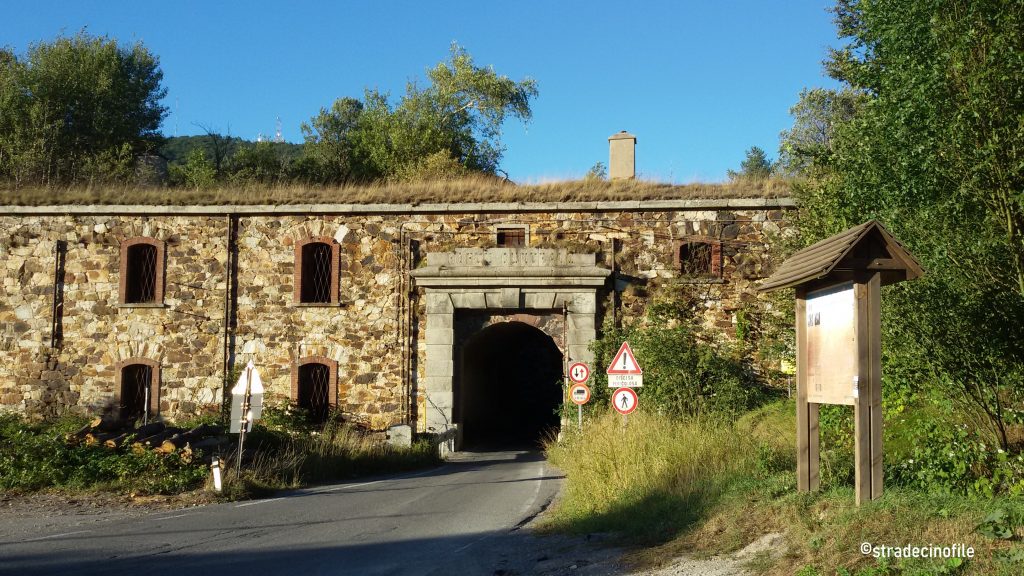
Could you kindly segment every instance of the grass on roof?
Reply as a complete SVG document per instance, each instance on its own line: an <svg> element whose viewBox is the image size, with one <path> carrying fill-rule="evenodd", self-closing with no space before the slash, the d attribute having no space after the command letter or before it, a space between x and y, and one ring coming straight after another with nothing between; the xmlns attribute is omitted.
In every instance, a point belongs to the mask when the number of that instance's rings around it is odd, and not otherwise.
<svg viewBox="0 0 1024 576"><path fill-rule="evenodd" d="M207 189L97 185L64 188L42 187L0 188L0 205L16 206L66 205L265 205L314 204L414 204L469 202L567 202L696 199L768 198L789 197L788 182L774 179L760 182L745 181L716 184L696 184L676 185L642 181L618 181L582 180L530 185L519 185L489 177L475 177L459 180L400 183L380 183L334 187L307 186L292 184L280 186L226 186Z"/></svg>

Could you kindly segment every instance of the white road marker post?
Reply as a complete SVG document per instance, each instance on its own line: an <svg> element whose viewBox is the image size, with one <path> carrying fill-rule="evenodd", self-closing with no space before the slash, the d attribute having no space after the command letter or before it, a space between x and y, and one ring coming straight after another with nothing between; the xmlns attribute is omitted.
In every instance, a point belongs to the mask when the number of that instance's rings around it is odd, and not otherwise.
<svg viewBox="0 0 1024 576"><path fill-rule="evenodd" d="M222 492L222 481L220 459L215 456L212 461L211 466L214 484L215 492Z"/></svg>

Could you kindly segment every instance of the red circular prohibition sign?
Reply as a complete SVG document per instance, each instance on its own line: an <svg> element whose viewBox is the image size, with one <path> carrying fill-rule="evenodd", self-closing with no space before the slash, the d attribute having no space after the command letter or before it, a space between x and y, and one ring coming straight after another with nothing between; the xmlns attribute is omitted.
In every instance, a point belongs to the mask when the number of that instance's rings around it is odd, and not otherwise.
<svg viewBox="0 0 1024 576"><path fill-rule="evenodd" d="M622 415L627 415L635 410L638 404L638 397L635 391L631 388L623 388L616 389L612 396L613 408Z"/></svg>

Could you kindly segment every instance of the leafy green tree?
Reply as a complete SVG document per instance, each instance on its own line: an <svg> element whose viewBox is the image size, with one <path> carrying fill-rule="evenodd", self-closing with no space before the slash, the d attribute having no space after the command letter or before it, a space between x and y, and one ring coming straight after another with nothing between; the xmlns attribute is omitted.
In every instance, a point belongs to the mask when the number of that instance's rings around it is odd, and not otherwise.
<svg viewBox="0 0 1024 576"><path fill-rule="evenodd" d="M826 65L831 75L842 82L853 105L816 106L825 113L830 133L826 145L809 151L795 167L810 180L798 187L801 225L807 243L871 218L879 218L924 262L926 278L886 290L884 317L888 401L898 404L927 397L945 413L959 412L1008 448L1007 425L1021 421L1024 396L1024 172L1024 11L1015 3L998 0L930 0L910 3L887 0L840 0L834 11L844 46L833 51Z"/></svg>
<svg viewBox="0 0 1024 576"><path fill-rule="evenodd" d="M306 161L299 165L301 169L297 177L310 182L343 184L352 181L368 180L380 175L369 163L359 144L363 103L353 98L342 98L335 101L329 109L323 109L307 123L302 123L301 128L305 140L304 153Z"/></svg>
<svg viewBox="0 0 1024 576"><path fill-rule="evenodd" d="M167 111L160 103L165 94L158 59L139 43L126 47L107 37L94 37L83 32L71 37L59 37L52 42L31 45L24 57L7 50L0 51L0 177L16 183L63 184L104 177L94 171L100 167L122 161L126 145L132 157L154 149L161 139L158 129Z"/></svg>
<svg viewBox="0 0 1024 576"><path fill-rule="evenodd" d="M202 148L193 148L190 153L185 163L169 166L169 176L172 184L197 189L203 189L212 188L217 182L216 168L206 155Z"/></svg>
<svg viewBox="0 0 1024 576"><path fill-rule="evenodd" d="M765 180L771 176L773 170L772 163L764 150L756 146L754 146L747 150L745 158L741 163L739 171L727 170L728 177L733 180L747 180L758 181Z"/></svg>
<svg viewBox="0 0 1024 576"><path fill-rule="evenodd" d="M827 167L833 146L834 135L837 125L852 118L865 100L865 95L848 87L838 90L817 88L801 91L798 102L789 110L795 121L791 129L783 131L780 135L779 159L777 163L777 171L792 176L807 176L817 166Z"/></svg>
<svg viewBox="0 0 1024 576"><path fill-rule="evenodd" d="M286 178L286 165L278 150L272 142L263 141L240 146L230 160L230 179L233 183L241 185L251 183L274 184Z"/></svg>
<svg viewBox="0 0 1024 576"><path fill-rule="evenodd" d="M340 183L381 178L402 179L424 174L424 161L435 167L425 172L430 173L450 159L471 172L496 173L503 150L500 141L502 126L508 117L528 121L531 117L530 100L538 95L535 82L528 78L518 82L497 74L492 68L476 66L468 52L453 44L450 59L427 71L429 83L425 88L411 81L398 103L392 103L388 94L368 89L361 101L346 97L337 101L302 127L311 164L317 168L315 175L322 181Z"/></svg>

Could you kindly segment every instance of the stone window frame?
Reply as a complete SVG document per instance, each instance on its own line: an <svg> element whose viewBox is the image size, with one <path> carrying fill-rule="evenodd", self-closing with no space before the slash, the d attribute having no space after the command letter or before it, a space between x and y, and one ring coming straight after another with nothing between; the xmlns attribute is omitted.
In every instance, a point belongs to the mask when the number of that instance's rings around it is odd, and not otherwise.
<svg viewBox="0 0 1024 576"><path fill-rule="evenodd" d="M160 389L161 367L159 361L144 357L133 357L120 361L115 366L115 396L117 404L120 408L123 389L123 372L126 367L139 364L148 366L151 370L150 382L149 407L150 418L154 418L158 416L160 411Z"/></svg>
<svg viewBox="0 0 1024 576"><path fill-rule="evenodd" d="M677 240L673 243L673 261L675 268L681 279L697 282L705 281L712 282L722 280L722 241L711 238L702 237L700 238L689 238ZM684 245L692 245L694 244L703 244L710 247L710 255L709 270L704 273L684 273L680 252Z"/></svg>
<svg viewBox="0 0 1024 576"><path fill-rule="evenodd" d="M295 306L313 307L322 306L338 306L340 302L340 269L341 265L340 250L340 245L334 238L323 236L314 236L301 239L294 244L293 302ZM303 247L313 243L322 243L331 247L331 283L329 296L330 302L302 302L302 293Z"/></svg>
<svg viewBox="0 0 1024 576"><path fill-rule="evenodd" d="M328 385L328 403L331 408L336 408L338 404L338 362L325 356L308 356L296 360L292 363L291 378L291 390L290 397L292 402L298 403L299 399L299 378L300 368L306 365L315 363L327 366L329 374Z"/></svg>
<svg viewBox="0 0 1024 576"><path fill-rule="evenodd" d="M500 224L495 226L495 245L500 248L525 248L530 246L530 226L527 224L512 224L506 225ZM505 246L500 243L501 234L508 230L522 231L523 244L520 246Z"/></svg>
<svg viewBox="0 0 1024 576"><path fill-rule="evenodd" d="M119 270L119 307L163 307L165 292L165 265L166 245L164 241L152 237L138 236L122 240L120 247ZM154 247L156 251L156 263L154 283L154 297L152 301L146 302L127 302L128 274L128 252L130 248L137 245L149 245Z"/></svg>

